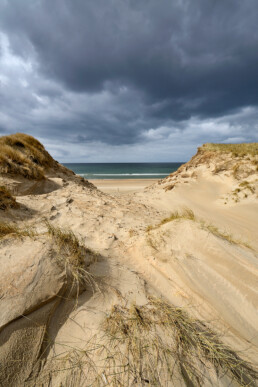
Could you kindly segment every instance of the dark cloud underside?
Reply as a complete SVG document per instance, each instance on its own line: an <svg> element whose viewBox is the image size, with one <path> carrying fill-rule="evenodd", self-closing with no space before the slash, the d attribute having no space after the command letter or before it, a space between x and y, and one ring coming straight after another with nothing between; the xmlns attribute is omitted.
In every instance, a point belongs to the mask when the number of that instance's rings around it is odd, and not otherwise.
<svg viewBox="0 0 258 387"><path fill-rule="evenodd" d="M175 1L167 0L54 0L1 0L0 5L0 28L8 40L10 55L27 64L30 69L18 77L26 79L26 90L16 90L17 110L28 111L28 126L37 125L40 135L47 134L57 138L60 132L66 133L73 142L101 141L107 144L136 144L146 141L146 135L151 131L165 126L171 129L167 132L172 133L175 127L181 131L187 130L193 117L203 120L216 120L229 115L228 126L237 126L236 119L240 111L257 108L258 102L258 2L254 0L239 1L235 0L179 0ZM0 98L1 106L9 105L15 94L10 87L6 92L1 85ZM252 109L252 117L245 114L238 123L246 134L254 113ZM254 133L250 128L248 140L252 140ZM6 107L5 123L10 113ZM2 46L0 53L3 59L4 53ZM45 105L51 106L50 113ZM0 120L0 127L4 127Z"/></svg>

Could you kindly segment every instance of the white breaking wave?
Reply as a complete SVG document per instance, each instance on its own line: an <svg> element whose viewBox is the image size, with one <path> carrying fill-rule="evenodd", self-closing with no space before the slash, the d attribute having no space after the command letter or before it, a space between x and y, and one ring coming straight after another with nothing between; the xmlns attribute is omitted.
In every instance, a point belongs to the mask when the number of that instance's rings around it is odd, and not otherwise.
<svg viewBox="0 0 258 387"><path fill-rule="evenodd" d="M167 175L164 173L133 173L115 174L104 174L106 173L96 174L89 173L87 174L79 174L82 176L154 176L152 175L160 176Z"/></svg>

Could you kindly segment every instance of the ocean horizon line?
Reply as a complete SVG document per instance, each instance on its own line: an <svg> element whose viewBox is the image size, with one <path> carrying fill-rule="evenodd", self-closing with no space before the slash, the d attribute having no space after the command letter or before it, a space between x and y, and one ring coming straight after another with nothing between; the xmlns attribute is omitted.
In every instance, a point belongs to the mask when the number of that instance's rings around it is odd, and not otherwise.
<svg viewBox="0 0 258 387"><path fill-rule="evenodd" d="M169 163L163 162L159 163L69 163L63 164L72 170L77 174L87 179L146 179L151 178L156 179L163 178L167 176L179 168L183 164L178 162L171 162Z"/></svg>
<svg viewBox="0 0 258 387"><path fill-rule="evenodd" d="M78 175L85 176L151 176L153 175L158 176L162 176L165 174L163 173L132 173L114 174L108 174L102 173L98 174L88 173L83 173Z"/></svg>
<svg viewBox="0 0 258 387"><path fill-rule="evenodd" d="M73 165L78 164L76 165L83 164L183 164L187 162L185 161L175 161L173 162L59 162L60 164L65 165Z"/></svg>

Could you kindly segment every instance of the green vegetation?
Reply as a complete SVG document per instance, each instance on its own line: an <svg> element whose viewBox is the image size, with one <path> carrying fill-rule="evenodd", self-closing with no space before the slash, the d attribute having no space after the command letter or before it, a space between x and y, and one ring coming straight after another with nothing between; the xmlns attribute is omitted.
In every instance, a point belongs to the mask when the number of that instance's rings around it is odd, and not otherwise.
<svg viewBox="0 0 258 387"><path fill-rule="evenodd" d="M4 174L19 175L29 179L38 179L36 180L44 179L44 168L48 168L54 165L55 162L40 142L31 136L21 133L17 133L12 135L0 137L0 173Z"/></svg>
<svg viewBox="0 0 258 387"><path fill-rule="evenodd" d="M9 208L15 208L19 207L19 205L16 201L16 200L11 194L7 188L3 186L0 186L0 210L5 210Z"/></svg>
<svg viewBox="0 0 258 387"><path fill-rule="evenodd" d="M257 156L258 154L258 143L250 143L228 144L221 144L211 143L207 143L198 148L199 152L204 152L209 151L214 152L231 153L235 156L247 156L245 155Z"/></svg>

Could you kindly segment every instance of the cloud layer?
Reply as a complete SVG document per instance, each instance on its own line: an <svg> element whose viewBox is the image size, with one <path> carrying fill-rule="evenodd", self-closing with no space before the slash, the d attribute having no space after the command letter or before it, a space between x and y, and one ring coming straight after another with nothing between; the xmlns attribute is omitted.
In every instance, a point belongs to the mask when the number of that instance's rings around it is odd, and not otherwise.
<svg viewBox="0 0 258 387"><path fill-rule="evenodd" d="M178 161L187 159L194 152L196 146L208 141L219 142L257 141L258 95L258 31L256 26L258 18L258 4L256 0L241 1L235 0L222 1L192 0L163 1L123 0L26 0L1 0L0 8L0 134L22 131L32 134L42 140L55 157L62 161Z"/></svg>

